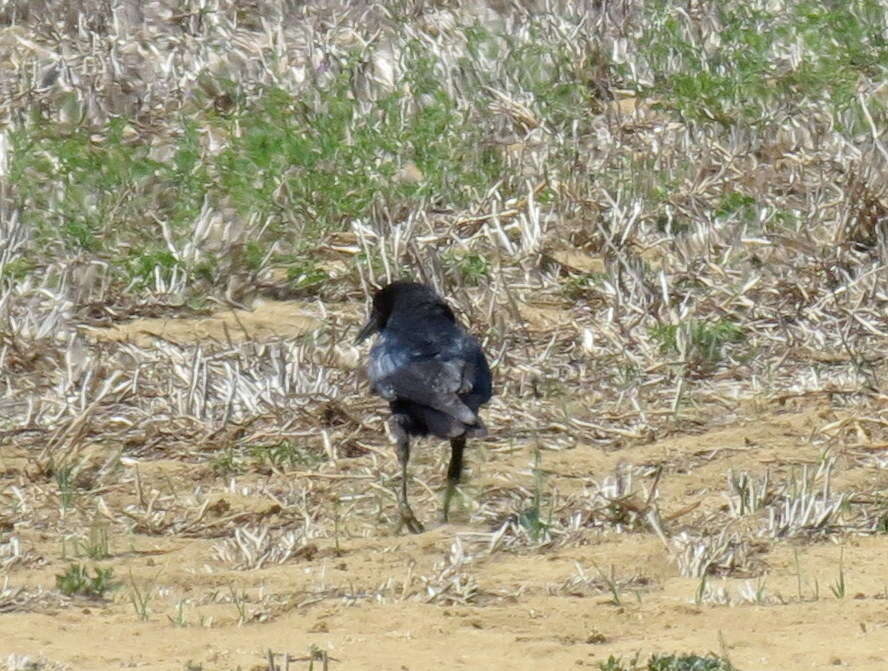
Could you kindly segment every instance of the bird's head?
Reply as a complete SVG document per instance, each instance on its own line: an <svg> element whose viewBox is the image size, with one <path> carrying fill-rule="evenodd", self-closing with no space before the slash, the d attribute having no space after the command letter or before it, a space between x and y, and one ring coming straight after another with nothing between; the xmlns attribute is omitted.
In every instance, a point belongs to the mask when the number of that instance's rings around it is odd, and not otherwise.
<svg viewBox="0 0 888 671"><path fill-rule="evenodd" d="M385 328L393 314L403 311L408 312L426 309L432 307L443 311L451 320L455 319L451 310L436 292L426 285L414 282L404 281L395 281L385 286L374 294L372 307L368 320L356 337L355 344L359 344L371 335L380 331Z"/></svg>

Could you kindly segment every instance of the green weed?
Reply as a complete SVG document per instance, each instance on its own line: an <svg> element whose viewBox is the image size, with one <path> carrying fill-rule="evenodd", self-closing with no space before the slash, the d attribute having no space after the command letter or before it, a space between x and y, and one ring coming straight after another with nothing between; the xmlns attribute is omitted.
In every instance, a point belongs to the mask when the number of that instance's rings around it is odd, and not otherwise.
<svg viewBox="0 0 888 671"><path fill-rule="evenodd" d="M670 324L661 324L650 328L650 335L658 344L663 354L684 356L689 365L696 367L711 367L722 360L727 345L743 342L745 338L744 330L740 325L726 319L709 322L689 320L680 325Z"/></svg>
<svg viewBox="0 0 888 671"><path fill-rule="evenodd" d="M527 531L531 539L535 542L539 541L547 535L551 522L551 509L548 521L543 518L542 507L542 494L544 475L541 465L542 459L540 449L538 445L534 450L534 465L533 469L534 483L533 499L530 505L518 515L518 524Z"/></svg>
<svg viewBox="0 0 888 671"><path fill-rule="evenodd" d="M855 103L857 81L862 76L871 76L884 65L888 56L888 43L876 27L885 24L888 9L873 0L853 0L839 5L808 2L790 3L785 10L772 10L754 3L722 3L713 7L719 28L717 41L706 43L682 14L667 2L656 3L643 27L640 56L657 74L651 92L687 118L704 122L763 124L801 104L817 102L830 105L836 113L848 109ZM791 46L800 48L805 57L793 62L780 57Z"/></svg>
<svg viewBox="0 0 888 671"><path fill-rule="evenodd" d="M98 523L93 523L89 528L88 534L86 538L78 538L74 540L74 551L76 556L84 556L94 560L101 560L110 557L110 544L107 525ZM64 541L63 540L63 558L66 554Z"/></svg>
<svg viewBox="0 0 888 671"><path fill-rule="evenodd" d="M77 496L77 487L76 483L77 469L75 466L67 465L61 465L53 471L53 477L58 489L59 502L63 510L71 508L75 501Z"/></svg>
<svg viewBox="0 0 888 671"><path fill-rule="evenodd" d="M837 577L833 584L830 585L830 590L837 599L842 599L846 596L847 588L844 566L844 548L840 548L840 552Z"/></svg>
<svg viewBox="0 0 888 671"><path fill-rule="evenodd" d="M71 564L63 574L57 574L55 578L56 582L56 588L63 594L67 596L73 596L77 595L98 598L103 598L106 592L118 586L113 582L113 572L112 568L103 569L98 567L94 568L94 575L90 576L88 568L80 564Z"/></svg>
<svg viewBox="0 0 888 671"><path fill-rule="evenodd" d="M465 283L473 286L477 286L488 279L490 275L490 264L487 257L471 253L460 256L456 259L455 264L457 270Z"/></svg>
<svg viewBox="0 0 888 671"><path fill-rule="evenodd" d="M323 456L291 441L283 441L283 442L271 445L251 445L246 448L246 454L250 457L254 464L259 466L267 465L277 469L300 468L310 470L318 467L324 460Z"/></svg>
<svg viewBox="0 0 888 671"><path fill-rule="evenodd" d="M143 587L138 584L130 569L129 576L129 594L130 600L139 621L148 621L150 613L149 605L154 595L156 581L159 574L152 579L147 585Z"/></svg>
<svg viewBox="0 0 888 671"><path fill-rule="evenodd" d="M704 656L689 654L653 655L646 663L640 662L637 656L631 660L625 661L611 655L606 662L599 663L599 671L736 671L735 667L726 659L710 653Z"/></svg>

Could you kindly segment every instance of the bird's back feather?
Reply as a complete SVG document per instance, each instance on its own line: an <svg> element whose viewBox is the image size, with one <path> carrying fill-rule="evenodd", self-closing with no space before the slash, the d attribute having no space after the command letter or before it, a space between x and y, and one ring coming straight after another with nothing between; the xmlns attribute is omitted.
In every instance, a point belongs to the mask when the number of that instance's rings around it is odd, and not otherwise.
<svg viewBox="0 0 888 671"><path fill-rule="evenodd" d="M477 340L450 319L423 318L422 312L391 319L370 352L368 374L374 391L390 402L393 411L410 419L406 427L409 433L421 435L428 433L444 438L451 438L462 434L481 435L484 426L477 414L477 409L491 397L492 389L489 366Z"/></svg>

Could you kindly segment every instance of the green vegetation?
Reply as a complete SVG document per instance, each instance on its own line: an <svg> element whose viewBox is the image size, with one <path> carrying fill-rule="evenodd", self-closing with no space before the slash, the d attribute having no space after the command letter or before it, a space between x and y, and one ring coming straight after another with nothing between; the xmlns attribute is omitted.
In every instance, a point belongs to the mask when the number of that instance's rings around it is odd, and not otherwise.
<svg viewBox="0 0 888 671"><path fill-rule="evenodd" d="M528 535L533 542L542 542L547 538L552 519L552 509L550 508L545 518L542 507L544 479L545 475L542 466L542 457L541 450L538 445L534 450L534 464L533 469L534 485L531 503L518 514L517 519L518 524Z"/></svg>
<svg viewBox="0 0 888 671"><path fill-rule="evenodd" d="M98 598L103 598L106 592L118 586L113 581L113 572L112 568L103 569L97 566L94 570L94 575L90 576L88 568L80 564L70 564L65 573L56 575L56 589L66 596L82 596Z"/></svg>
<svg viewBox="0 0 888 671"><path fill-rule="evenodd" d="M150 614L149 606L155 594L156 581L159 574L145 585L140 586L130 570L129 574L128 593L129 599L135 613L139 621L148 621Z"/></svg>
<svg viewBox="0 0 888 671"><path fill-rule="evenodd" d="M216 456L211 463L214 470L220 474L232 474L243 473L251 470L277 470L314 469L324 461L324 456L310 450L291 441L283 441L279 443L264 445L257 444L241 447L229 447Z"/></svg>
<svg viewBox="0 0 888 671"><path fill-rule="evenodd" d="M745 336L741 326L731 321L723 319L712 322L705 322L690 320L679 325L671 324L663 324L652 327L650 333L653 339L659 343L661 351L665 354L684 356L692 366L711 366L717 364L722 359L725 347L731 344L743 342Z"/></svg>
<svg viewBox="0 0 888 671"><path fill-rule="evenodd" d="M458 257L455 262L456 267L465 282L470 285L476 286L487 280L490 275L490 264L488 259L478 254L466 254Z"/></svg>
<svg viewBox="0 0 888 671"><path fill-rule="evenodd" d="M167 280L175 267L196 279L217 280L209 255L188 256L184 251L205 208L230 207L241 220L262 222L262 232L244 242L243 267L255 271L270 262L284 267L296 288L309 289L327 277L305 258L305 253L324 231L339 230L375 206L431 200L459 208L480 196L503 172L498 154L485 143L484 99L468 115L440 79L439 65L416 45L407 47L404 64L411 90L382 93L370 107L360 102L352 88L362 64L355 55L342 60L334 77L300 97L271 86L240 102L225 116L206 110L173 123L168 159L156 158L150 140L124 119L114 119L99 127L67 127L39 115L12 133L11 180L22 186L16 198L25 225L36 231L44 249L59 245L69 253L88 252L120 262L120 267L144 286L150 286L156 271ZM397 179L398 170L409 160L423 175L420 182ZM209 135L226 138L219 151L207 148ZM28 266L20 261L5 273L22 273ZM485 270L469 261L469 276ZM166 223L169 239L162 240L160 221Z"/></svg>
<svg viewBox="0 0 888 671"><path fill-rule="evenodd" d="M692 654L653 655L646 663L640 662L637 657L633 660L627 662L611 656L607 661L599 664L599 670L604 671L736 671L735 667L726 659L711 654L704 656Z"/></svg>
<svg viewBox="0 0 888 671"><path fill-rule="evenodd" d="M95 522L89 526L85 537L75 538L71 544L75 556L80 557L86 557L90 559L97 560L107 559L110 555L110 545L108 529L108 525L99 522ZM62 544L62 557L66 558L69 545L67 539L63 539Z"/></svg>
<svg viewBox="0 0 888 671"><path fill-rule="evenodd" d="M866 116L885 120L885 106L874 99L862 110L857 93L861 79L882 80L888 67L888 44L879 27L888 23L886 8L873 0L857 0L833 6L802 0L777 11L764 2L724 2L706 9L709 32L670 2L650 0L639 9L628 59L615 60L593 39L571 40L544 16L530 16L520 35L469 22L453 29L465 52L452 62L417 38L404 40L398 61L398 86L370 82L366 52L356 48L335 53L323 74L309 78L299 95L271 83L249 88L224 76L201 72L190 105L165 119L162 137L150 134L135 120L120 116L97 122L72 92L60 101L66 121L36 106L10 130L9 181L17 185L12 204L34 237L27 255L7 259L0 269L1 279L21 278L52 258L83 254L111 262L117 281L147 291L176 280L203 289L206 284L224 286L233 272L258 273L269 267L284 268L291 290L313 293L329 278L311 254L323 236L382 212L404 213L432 206L460 210L480 201L494 186L503 200L519 192L523 182L503 139L545 129L548 157L536 166L534 179L577 179L575 167L584 162L577 141L595 131L591 123L620 88L696 124L738 128L771 127L798 112L829 105L838 125L850 124L848 132L870 131ZM694 160L666 166L656 154L617 154L595 180L638 192L660 230L680 233L691 224L669 208L673 192L698 169ZM754 218L759 198L743 191L727 190L707 205L712 220ZM485 256L470 251L449 261L469 285L486 282L490 271ZM539 198L553 212L576 205L567 191L548 188ZM221 242L204 225L222 211L232 238ZM407 165L416 172L413 178L403 177Z"/></svg>
<svg viewBox="0 0 888 671"><path fill-rule="evenodd" d="M888 18L885 6L873 0L854 0L832 5L808 1L789 3L785 9L770 9L767 3L724 2L713 6L713 18L719 33L703 40L685 14L677 11L672 3L653 2L653 20L646 24L639 55L656 77L649 93L690 119L706 123L713 121L726 125L741 122L756 124L771 123L779 113L810 102L829 105L839 114L856 104L858 80L884 72L888 59L888 44L881 30ZM806 54L804 58L792 58L793 51Z"/></svg>

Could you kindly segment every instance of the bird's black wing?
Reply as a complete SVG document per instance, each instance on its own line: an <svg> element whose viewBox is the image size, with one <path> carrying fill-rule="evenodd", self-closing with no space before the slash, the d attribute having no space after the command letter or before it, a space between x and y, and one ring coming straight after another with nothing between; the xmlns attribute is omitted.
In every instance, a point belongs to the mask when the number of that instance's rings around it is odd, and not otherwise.
<svg viewBox="0 0 888 671"><path fill-rule="evenodd" d="M471 368L474 362L467 362L458 352L440 351L431 352L409 346L383 334L371 350L368 374L374 390L386 400L406 400L440 411L465 424L474 424L477 420L475 413L460 399L459 394L471 390L472 372L466 369Z"/></svg>
<svg viewBox="0 0 888 671"><path fill-rule="evenodd" d="M490 400L493 392L492 387L492 378L489 366L485 356L477 340L468 336L466 343L464 358L465 362L463 369L463 382L460 391L460 397L467 406L474 410Z"/></svg>

